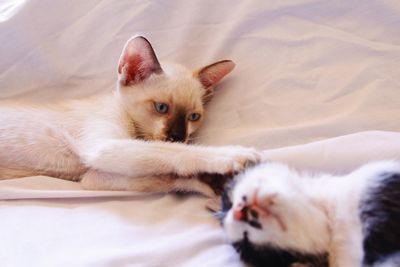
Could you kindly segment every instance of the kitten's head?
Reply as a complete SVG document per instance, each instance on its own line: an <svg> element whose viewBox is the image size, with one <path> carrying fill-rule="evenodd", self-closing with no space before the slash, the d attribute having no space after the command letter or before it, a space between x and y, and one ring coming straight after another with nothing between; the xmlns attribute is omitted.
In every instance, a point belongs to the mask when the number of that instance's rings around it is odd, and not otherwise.
<svg viewBox="0 0 400 267"><path fill-rule="evenodd" d="M307 195L304 182L297 173L283 165L272 163L267 163L255 167L234 178L233 182L222 195L223 200L222 204L224 215L222 223L228 237L240 254L242 259L256 266L265 266L269 265L280 267L295 266L294 263L303 263L307 266L326 266L327 262L326 252L329 240L328 224L326 215L319 205Z"/></svg>
<svg viewBox="0 0 400 267"><path fill-rule="evenodd" d="M199 128L204 116L204 106L212 97L214 89L218 82L234 68L234 63L229 60L220 61L195 71L191 71L182 66L174 64L166 64L161 66L150 43L143 37L139 36L129 39L124 48L120 60L118 70L119 74L118 95L134 129L134 136L148 140L158 140L178 142L187 142L190 136Z"/></svg>

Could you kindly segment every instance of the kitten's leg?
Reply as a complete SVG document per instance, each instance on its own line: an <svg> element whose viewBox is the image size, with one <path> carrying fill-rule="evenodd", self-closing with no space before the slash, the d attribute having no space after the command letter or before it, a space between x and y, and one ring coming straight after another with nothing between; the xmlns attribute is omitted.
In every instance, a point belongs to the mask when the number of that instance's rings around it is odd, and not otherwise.
<svg viewBox="0 0 400 267"><path fill-rule="evenodd" d="M349 267L362 266L362 252L361 241L362 239L361 234L357 233L358 232L354 225L343 223L337 225L332 229L334 234L332 240L329 256L329 267Z"/></svg>
<svg viewBox="0 0 400 267"><path fill-rule="evenodd" d="M84 188L90 190L127 190L139 192L152 193L186 192L196 192L215 199L216 195L210 186L196 178L184 178L171 175L140 177L131 178L121 175L90 170L82 176L81 184Z"/></svg>
<svg viewBox="0 0 400 267"><path fill-rule="evenodd" d="M254 149L237 146L215 147L205 147L178 143L158 142L160 141L147 142L139 140L124 140L112 139L110 140L99 140L88 147L81 153L81 157L89 168L95 169L104 172L117 173L126 177L146 177L156 175L175 173L180 176L188 176L200 173L213 173L224 174L243 170L247 165L259 162L260 158L260 154Z"/></svg>

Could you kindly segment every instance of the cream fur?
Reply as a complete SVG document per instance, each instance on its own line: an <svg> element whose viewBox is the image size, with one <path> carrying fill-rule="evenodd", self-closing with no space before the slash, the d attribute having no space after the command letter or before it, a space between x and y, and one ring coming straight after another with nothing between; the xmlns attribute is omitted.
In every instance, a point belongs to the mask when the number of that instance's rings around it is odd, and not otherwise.
<svg viewBox="0 0 400 267"><path fill-rule="evenodd" d="M121 57L119 78L116 90L101 96L41 106L17 103L2 103L0 109L0 178L12 178L30 175L47 175L70 180L82 180L83 186L88 189L109 189L166 192L179 190L190 191L199 191L208 195L212 195L210 188L192 179L173 180L169 174L177 174L182 177L199 173L228 173L242 170L247 163L259 161L259 154L254 149L235 146L229 147L208 147L165 142L166 138L164 129L168 122L168 117L159 115L154 110L153 101L168 102L172 108L176 106L182 107L188 112L204 113L202 98L206 91L199 78L183 66L172 64L162 65L162 71L153 72L153 66L159 63L152 55L151 45L140 36L129 40ZM135 63L134 56L142 60L137 67L138 76L128 76L126 72ZM200 120L196 122L188 122L187 139L202 124ZM225 74L217 73L212 74L221 79ZM231 63L228 68L233 68Z"/></svg>

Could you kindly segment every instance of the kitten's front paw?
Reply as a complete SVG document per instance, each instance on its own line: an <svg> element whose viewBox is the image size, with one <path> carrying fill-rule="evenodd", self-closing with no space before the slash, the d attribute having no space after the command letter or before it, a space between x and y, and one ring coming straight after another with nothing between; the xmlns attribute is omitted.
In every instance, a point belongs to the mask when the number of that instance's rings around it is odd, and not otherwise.
<svg viewBox="0 0 400 267"><path fill-rule="evenodd" d="M179 162L174 164L177 174L183 176L189 176L199 174L211 174L232 175L241 172L247 167L254 165L260 162L262 154L253 148L247 148L239 146L226 146L224 147L200 147L192 152L183 155L179 155Z"/></svg>
<svg viewBox="0 0 400 267"><path fill-rule="evenodd" d="M227 174L234 174L242 171L246 168L254 165L260 162L261 156L260 152L253 148L247 148L239 146L228 146L224 147L216 148L214 152L209 154L209 156L206 168L206 172L210 173Z"/></svg>

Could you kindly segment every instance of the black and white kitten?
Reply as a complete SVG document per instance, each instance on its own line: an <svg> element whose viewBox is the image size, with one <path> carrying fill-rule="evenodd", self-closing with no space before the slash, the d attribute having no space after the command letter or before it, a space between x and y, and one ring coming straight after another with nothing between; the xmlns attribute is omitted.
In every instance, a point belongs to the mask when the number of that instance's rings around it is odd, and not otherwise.
<svg viewBox="0 0 400 267"><path fill-rule="evenodd" d="M309 175L296 172L284 165L275 163L267 163L256 166L237 176L223 194L223 225L229 239L240 254L243 260L255 266L269 266L273 267L288 266L372 267L400 267L400 162L392 161L382 161L368 164L346 175L341 176L323 175Z"/></svg>

